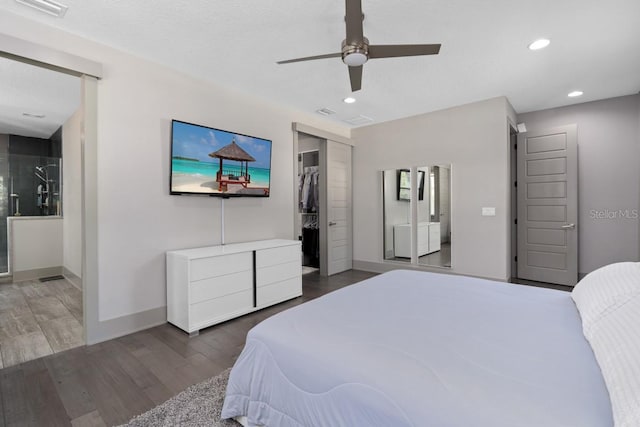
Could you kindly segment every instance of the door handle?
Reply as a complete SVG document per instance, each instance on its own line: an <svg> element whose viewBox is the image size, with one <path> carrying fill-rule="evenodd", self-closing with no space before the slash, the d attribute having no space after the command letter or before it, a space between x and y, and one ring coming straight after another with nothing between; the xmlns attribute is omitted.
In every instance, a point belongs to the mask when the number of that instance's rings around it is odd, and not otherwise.
<svg viewBox="0 0 640 427"><path fill-rule="evenodd" d="M561 226L561 228L566 229L575 229L575 224L573 223L569 224L566 224Z"/></svg>
<svg viewBox="0 0 640 427"><path fill-rule="evenodd" d="M330 226L333 226L337 224L337 222L331 221L327 224Z"/></svg>

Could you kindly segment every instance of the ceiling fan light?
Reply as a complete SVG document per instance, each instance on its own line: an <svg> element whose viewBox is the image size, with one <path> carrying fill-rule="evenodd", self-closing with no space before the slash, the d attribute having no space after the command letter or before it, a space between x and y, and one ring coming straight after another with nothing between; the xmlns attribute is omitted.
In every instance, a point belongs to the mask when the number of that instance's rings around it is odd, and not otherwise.
<svg viewBox="0 0 640 427"><path fill-rule="evenodd" d="M356 67L356 66L360 66L367 62L368 58L366 54L365 53L357 52L347 53L343 58L343 62L349 66Z"/></svg>
<svg viewBox="0 0 640 427"><path fill-rule="evenodd" d="M546 47L550 44L550 40L548 39L538 39L531 43L528 47L531 50L538 50L542 49Z"/></svg>

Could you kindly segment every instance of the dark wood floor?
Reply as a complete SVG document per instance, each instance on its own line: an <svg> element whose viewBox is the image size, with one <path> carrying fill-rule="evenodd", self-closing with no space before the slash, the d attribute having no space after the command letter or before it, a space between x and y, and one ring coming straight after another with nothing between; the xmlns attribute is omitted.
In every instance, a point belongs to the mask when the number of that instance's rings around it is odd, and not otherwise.
<svg viewBox="0 0 640 427"><path fill-rule="evenodd" d="M546 288L553 289L570 292L573 290L573 286L553 284L542 282L526 280L527 279L512 278L509 282L515 284Z"/></svg>
<svg viewBox="0 0 640 427"><path fill-rule="evenodd" d="M216 375L225 369L231 367L242 350L248 330L259 322L276 313L350 284L369 278L376 274L358 271L350 271L323 279L316 273L303 276L303 296L292 300L201 331L199 336L192 338L176 328L167 324L99 344L77 348L0 370L0 426L100 426L121 424L161 403L191 385Z"/></svg>

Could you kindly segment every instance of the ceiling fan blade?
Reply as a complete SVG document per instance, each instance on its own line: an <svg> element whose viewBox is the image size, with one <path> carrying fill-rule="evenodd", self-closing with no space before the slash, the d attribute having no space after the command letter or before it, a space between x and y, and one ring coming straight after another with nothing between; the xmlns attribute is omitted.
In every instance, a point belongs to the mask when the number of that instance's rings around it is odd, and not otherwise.
<svg viewBox="0 0 640 427"><path fill-rule="evenodd" d="M362 11L361 0L345 0L346 4L346 13L345 17L346 25L346 44L361 44L363 41L363 15Z"/></svg>
<svg viewBox="0 0 640 427"><path fill-rule="evenodd" d="M441 44L407 44L403 45L369 45L369 58L378 58L401 57L409 56L432 55L438 54L441 46Z"/></svg>
<svg viewBox="0 0 640 427"><path fill-rule="evenodd" d="M340 53L332 53L330 54L318 55L287 60L279 61L278 60L277 64L284 64L298 62L313 60L331 58L337 57L341 57L343 55Z"/></svg>
<svg viewBox="0 0 640 427"><path fill-rule="evenodd" d="M362 78L363 66L348 66L352 93L361 89Z"/></svg>

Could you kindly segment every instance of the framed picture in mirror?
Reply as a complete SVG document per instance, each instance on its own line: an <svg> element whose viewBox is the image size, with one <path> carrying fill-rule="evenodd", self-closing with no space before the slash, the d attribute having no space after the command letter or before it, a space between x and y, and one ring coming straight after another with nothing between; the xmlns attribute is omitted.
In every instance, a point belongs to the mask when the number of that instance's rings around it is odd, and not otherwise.
<svg viewBox="0 0 640 427"><path fill-rule="evenodd" d="M398 169L397 172L397 181L398 185L397 192L397 199L399 200L410 201L411 197L411 171L408 169ZM425 171L418 171L418 199L423 201L424 197L424 191Z"/></svg>

